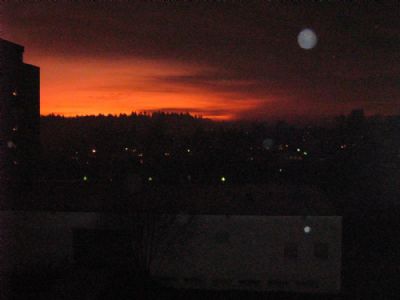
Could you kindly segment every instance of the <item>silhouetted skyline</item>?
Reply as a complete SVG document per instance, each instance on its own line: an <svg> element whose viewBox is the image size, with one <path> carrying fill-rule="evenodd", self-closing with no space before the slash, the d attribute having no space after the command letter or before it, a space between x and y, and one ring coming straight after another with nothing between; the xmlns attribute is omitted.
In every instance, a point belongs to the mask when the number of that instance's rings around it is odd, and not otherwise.
<svg viewBox="0 0 400 300"><path fill-rule="evenodd" d="M394 7L368 3L355 5L324 2L304 5L274 4L263 2L235 4L229 3L114 3L5 3L2 9L2 37L27 46L26 61L42 66L41 114L57 113L69 116L89 114L112 114L148 111L188 112L216 119L291 119L318 118L347 113L354 108L363 108L367 114L398 114L399 87L397 83L399 71L397 66L400 22ZM305 28L310 28L316 33L318 41L314 48L307 50L301 48L297 42L298 33Z"/></svg>

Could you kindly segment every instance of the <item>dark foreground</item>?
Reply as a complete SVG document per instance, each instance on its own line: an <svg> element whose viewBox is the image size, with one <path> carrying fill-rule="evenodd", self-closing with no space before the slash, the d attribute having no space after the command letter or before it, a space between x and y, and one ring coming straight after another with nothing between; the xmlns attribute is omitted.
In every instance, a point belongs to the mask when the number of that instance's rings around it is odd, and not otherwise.
<svg viewBox="0 0 400 300"><path fill-rule="evenodd" d="M343 235L343 289L339 295L317 295L267 292L233 291L176 290L171 288L166 288L153 284L151 288L146 289L142 279L135 276L132 271L122 270L112 270L103 268L91 269L75 266L53 271L36 270L30 274L9 276L1 281L8 286L8 293L3 289L1 299L94 299L102 300L109 299L128 299L396 299L400 291L400 251L398 251L398 234L400 230L400 222L395 213L370 216L356 216L344 218Z"/></svg>

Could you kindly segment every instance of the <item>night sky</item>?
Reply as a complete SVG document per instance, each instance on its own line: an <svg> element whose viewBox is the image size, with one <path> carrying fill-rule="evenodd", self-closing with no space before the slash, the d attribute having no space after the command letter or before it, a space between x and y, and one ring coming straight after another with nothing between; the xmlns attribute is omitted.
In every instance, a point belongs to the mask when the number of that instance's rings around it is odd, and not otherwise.
<svg viewBox="0 0 400 300"><path fill-rule="evenodd" d="M103 4L79 1L71 4L64 2L52 3L46 2L26 4L8 3L1 6L1 37L25 46L25 61L41 67L41 114L57 113L68 116L88 114L129 113L133 111L183 111L218 119L286 119L291 120L316 119L348 112L354 108L363 108L367 114L400 114L400 10L398 5L386 6L365 1L363 5L340 4L327 1L311 4L291 4L284 2L222 3L179 3L165 2L132 4L123 1ZM317 34L318 44L310 50L300 48L297 41L298 33L305 28L311 28Z"/></svg>

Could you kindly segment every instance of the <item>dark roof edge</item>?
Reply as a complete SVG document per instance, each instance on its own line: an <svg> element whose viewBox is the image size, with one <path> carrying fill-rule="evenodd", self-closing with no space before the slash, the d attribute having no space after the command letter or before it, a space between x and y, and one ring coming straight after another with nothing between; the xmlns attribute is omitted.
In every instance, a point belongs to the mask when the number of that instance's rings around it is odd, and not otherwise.
<svg viewBox="0 0 400 300"><path fill-rule="evenodd" d="M3 43L9 46L16 48L22 52L24 51L24 46L17 44L8 40L2 39L4 38L0 38L0 44Z"/></svg>

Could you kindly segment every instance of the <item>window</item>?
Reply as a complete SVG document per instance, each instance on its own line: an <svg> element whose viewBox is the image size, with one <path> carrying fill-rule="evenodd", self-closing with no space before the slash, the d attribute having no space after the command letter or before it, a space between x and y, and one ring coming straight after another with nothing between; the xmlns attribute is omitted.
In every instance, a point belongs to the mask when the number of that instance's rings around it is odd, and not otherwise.
<svg viewBox="0 0 400 300"><path fill-rule="evenodd" d="M284 252L284 257L288 259L297 259L298 257L298 245L295 243L288 243L285 245Z"/></svg>
<svg viewBox="0 0 400 300"><path fill-rule="evenodd" d="M261 281L259 280L248 279L244 280L239 280L238 283L243 286L252 287L256 287L260 285L261 283Z"/></svg>
<svg viewBox="0 0 400 300"><path fill-rule="evenodd" d="M319 285L317 281L315 280L306 280L302 281L296 281L296 286L304 288L312 288L314 289L319 288Z"/></svg>
<svg viewBox="0 0 400 300"><path fill-rule="evenodd" d="M220 244L229 242L230 240L230 234L228 232L220 231L215 234L215 241Z"/></svg>
<svg viewBox="0 0 400 300"><path fill-rule="evenodd" d="M288 286L288 282L283 280L270 280L269 279L268 284L271 288L276 288L280 289L284 288Z"/></svg>
<svg viewBox="0 0 400 300"><path fill-rule="evenodd" d="M327 243L317 242L314 245L314 255L316 258L325 260L329 258L329 246Z"/></svg>
<svg viewBox="0 0 400 300"><path fill-rule="evenodd" d="M202 278L195 277L192 277L188 278L184 278L184 283L192 285L198 285L206 283L204 282L206 281Z"/></svg>
<svg viewBox="0 0 400 300"><path fill-rule="evenodd" d="M77 264L80 265L92 266L123 265L130 263L133 255L131 235L128 231L122 230L100 229L91 229L77 228L73 230L73 243L74 259Z"/></svg>
<svg viewBox="0 0 400 300"><path fill-rule="evenodd" d="M218 286L216 287L223 286L228 286L232 285L232 279L228 279L220 278L221 279L216 279L212 280L213 287L214 286Z"/></svg>

